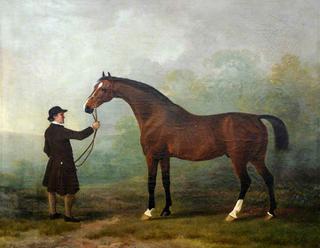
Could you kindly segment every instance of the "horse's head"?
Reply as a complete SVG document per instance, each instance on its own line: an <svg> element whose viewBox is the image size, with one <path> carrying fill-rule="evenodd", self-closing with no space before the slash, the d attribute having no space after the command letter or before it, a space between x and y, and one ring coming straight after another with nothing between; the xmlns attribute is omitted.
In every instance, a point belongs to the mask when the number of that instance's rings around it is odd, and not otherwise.
<svg viewBox="0 0 320 248"><path fill-rule="evenodd" d="M102 75L102 76L97 82L92 93L91 94L88 98L84 106L85 112L88 113L92 113L95 108L99 107L102 103L110 101L114 96L113 89L113 82L110 73L108 73L108 76L105 76L104 71Z"/></svg>

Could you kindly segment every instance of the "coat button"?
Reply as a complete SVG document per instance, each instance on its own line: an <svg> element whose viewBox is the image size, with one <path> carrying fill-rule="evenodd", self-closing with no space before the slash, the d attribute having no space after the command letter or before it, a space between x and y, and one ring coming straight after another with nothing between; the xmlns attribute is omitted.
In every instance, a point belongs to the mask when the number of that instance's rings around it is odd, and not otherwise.
<svg viewBox="0 0 320 248"><path fill-rule="evenodd" d="M61 160L60 164L63 165L63 162Z"/></svg>

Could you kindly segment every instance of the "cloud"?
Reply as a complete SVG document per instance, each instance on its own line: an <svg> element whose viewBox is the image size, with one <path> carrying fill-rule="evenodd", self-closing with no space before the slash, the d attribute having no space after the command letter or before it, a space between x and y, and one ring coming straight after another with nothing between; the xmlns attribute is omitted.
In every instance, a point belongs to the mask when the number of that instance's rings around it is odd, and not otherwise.
<svg viewBox="0 0 320 248"><path fill-rule="evenodd" d="M127 77L156 85L164 79L165 73L173 69L184 68L194 70L201 70L203 61L217 51L224 49L247 49L259 55L267 68L286 52L294 53L307 60L317 60L317 47L319 43L319 1L313 1L204 1L98 1L81 1L1 1L1 54L3 75L1 100L2 106L1 114L4 120L1 129L8 129L40 133L47 125L46 117L47 111L51 106L58 104L70 109L70 119L73 118L72 126L79 128L88 123L88 116L83 116L82 107L84 101L103 70L110 71L114 76ZM125 113L128 109L117 101L103 110L113 121L119 113L118 108Z"/></svg>

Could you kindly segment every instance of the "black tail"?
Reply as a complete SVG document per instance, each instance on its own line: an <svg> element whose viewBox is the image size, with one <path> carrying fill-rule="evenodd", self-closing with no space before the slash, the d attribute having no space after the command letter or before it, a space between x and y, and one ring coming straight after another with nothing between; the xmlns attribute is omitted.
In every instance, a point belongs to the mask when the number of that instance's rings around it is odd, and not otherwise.
<svg viewBox="0 0 320 248"><path fill-rule="evenodd" d="M288 148L289 142L289 138L286 126L282 120L274 116L270 115L259 115L259 119L265 119L269 121L272 125L275 135L275 145L277 150L287 150Z"/></svg>

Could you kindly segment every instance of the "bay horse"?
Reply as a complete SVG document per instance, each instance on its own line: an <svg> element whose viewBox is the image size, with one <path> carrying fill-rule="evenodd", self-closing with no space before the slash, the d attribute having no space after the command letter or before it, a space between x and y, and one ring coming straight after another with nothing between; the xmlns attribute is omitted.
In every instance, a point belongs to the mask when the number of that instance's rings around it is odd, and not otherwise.
<svg viewBox="0 0 320 248"><path fill-rule="evenodd" d="M240 193L234 208L227 217L227 222L237 219L242 206L245 195L250 185L251 181L247 171L247 165L250 161L262 177L267 186L270 200L270 207L266 217L270 219L275 216L276 202L274 192L274 178L267 168L265 162L268 139L267 128L260 119L268 120L272 125L275 136L275 146L277 150L287 150L289 141L287 129L282 120L272 115L260 115L245 113L224 113L204 116L192 114L173 102L164 95L154 88L146 84L125 78L112 77L109 72L107 77L103 72L102 76L95 85L93 91L85 103L85 113L91 113L102 104L114 98L121 98L129 104L137 120L141 134L140 141L146 160L148 168L148 188L149 196L148 207L143 215L144 219L152 217L152 211L155 207L155 200L154 195L158 163L160 163L162 174L162 181L165 192L166 204L160 216L167 216L171 214L170 208L172 204L170 189L170 158L174 157L185 160L196 161L208 160L225 155L231 159L234 171L240 181Z"/></svg>

